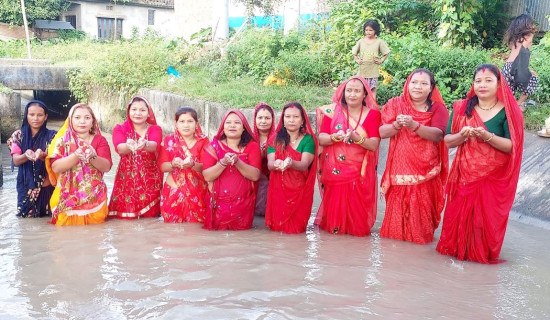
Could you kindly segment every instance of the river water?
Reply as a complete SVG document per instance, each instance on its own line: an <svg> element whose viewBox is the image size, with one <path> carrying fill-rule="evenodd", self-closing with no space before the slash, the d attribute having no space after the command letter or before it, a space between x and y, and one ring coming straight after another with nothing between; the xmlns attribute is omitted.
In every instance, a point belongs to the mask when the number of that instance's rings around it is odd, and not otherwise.
<svg viewBox="0 0 550 320"><path fill-rule="evenodd" d="M383 202L379 204L379 215L372 236L362 238L332 235L310 227L305 234L287 235L269 231L263 225L263 219L255 219L253 230L233 232L203 230L199 224L165 224L159 219L144 219L132 221L109 221L100 225L72 227L56 227L47 223L47 219L19 219L15 217L16 205L15 176L11 171L9 154L4 143L2 150L4 173L4 187L0 189L0 319L314 319L550 319L550 229L510 221L501 256L507 262L497 265L485 265L454 260L435 251L436 242L426 246L380 238L378 232L382 220ZM106 176L108 187L112 191L115 167Z"/></svg>

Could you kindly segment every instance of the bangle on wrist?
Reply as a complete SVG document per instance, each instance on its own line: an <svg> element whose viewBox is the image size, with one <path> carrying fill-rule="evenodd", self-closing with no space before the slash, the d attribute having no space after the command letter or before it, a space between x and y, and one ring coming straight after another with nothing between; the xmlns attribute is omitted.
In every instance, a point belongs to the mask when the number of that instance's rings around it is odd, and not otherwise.
<svg viewBox="0 0 550 320"><path fill-rule="evenodd" d="M417 126L414 130L411 130L416 133L418 131L421 126L421 125L419 122Z"/></svg>
<svg viewBox="0 0 550 320"><path fill-rule="evenodd" d="M340 142L344 139L339 139L335 138L334 134L331 134L330 136L332 141L336 142Z"/></svg>
<svg viewBox="0 0 550 320"><path fill-rule="evenodd" d="M491 136L487 139L483 139L484 142L489 142L491 139L492 141L492 139L495 135L495 133L491 133Z"/></svg>
<svg viewBox="0 0 550 320"><path fill-rule="evenodd" d="M224 164L220 161L222 160L218 160L218 162L217 163L224 168L228 165L226 164Z"/></svg>
<svg viewBox="0 0 550 320"><path fill-rule="evenodd" d="M365 138L366 137L362 136L361 137L359 140L355 141L354 142L354 143L359 145L363 144L364 140L365 142Z"/></svg>
<svg viewBox="0 0 550 320"><path fill-rule="evenodd" d="M395 129L397 131L401 130L401 128L398 128L395 123L397 122L395 121L393 122L391 123L393 124L391 124L394 130Z"/></svg>

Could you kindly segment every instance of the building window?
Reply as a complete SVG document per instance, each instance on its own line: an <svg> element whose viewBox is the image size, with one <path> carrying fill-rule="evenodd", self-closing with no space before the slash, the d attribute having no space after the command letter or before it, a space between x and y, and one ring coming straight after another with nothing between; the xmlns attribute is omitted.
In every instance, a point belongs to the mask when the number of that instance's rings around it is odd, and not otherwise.
<svg viewBox="0 0 550 320"><path fill-rule="evenodd" d="M76 29L77 28L76 23L76 15L69 15L65 16L65 21L69 22L73 27L74 28Z"/></svg>
<svg viewBox="0 0 550 320"><path fill-rule="evenodd" d="M116 19L116 36L115 33L115 18L98 18L98 39L111 40L120 39L122 35L122 25L123 19Z"/></svg>
<svg viewBox="0 0 550 320"><path fill-rule="evenodd" d="M155 10L148 10L148 25L154 25Z"/></svg>

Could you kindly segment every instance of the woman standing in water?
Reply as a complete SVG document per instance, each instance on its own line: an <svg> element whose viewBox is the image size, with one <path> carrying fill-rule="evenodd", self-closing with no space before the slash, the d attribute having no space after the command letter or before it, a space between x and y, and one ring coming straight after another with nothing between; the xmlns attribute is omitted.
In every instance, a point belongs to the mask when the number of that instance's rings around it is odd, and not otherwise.
<svg viewBox="0 0 550 320"><path fill-rule="evenodd" d="M180 107L175 114L175 132L166 136L162 144L160 156L158 161L161 166L162 171L168 173L161 196L161 212L165 222L169 223L196 222L204 223L205 218L207 185L202 174L203 166L201 160L205 148L210 140L204 135L198 122L197 111L189 107Z"/></svg>
<svg viewBox="0 0 550 320"><path fill-rule="evenodd" d="M433 241L434 232L438 227L445 202L443 195L443 188L448 172L448 151L443 141L444 132L449 118L449 114L435 82L434 75L427 69L417 69L410 74L406 82L401 96L390 99L381 112L383 124L380 129L381 138L390 138L388 157L381 184L381 191L386 195L386 210L379 236L423 244Z"/></svg>
<svg viewBox="0 0 550 320"><path fill-rule="evenodd" d="M52 210L52 223L58 225L81 225L103 223L108 214L107 199L107 188L103 180L104 173L109 171L112 165L110 149L106 139L101 135L98 122L91 108L87 104L79 103L71 108L67 119L48 149L48 155L46 159L46 164L50 180L56 187L50 202Z"/></svg>
<svg viewBox="0 0 550 320"><path fill-rule="evenodd" d="M160 190L162 182L162 177L157 162L157 151L162 139L162 130L156 123L155 117L149 103L144 97L136 96L128 104L126 113L128 119L121 125L117 125L113 130L113 142L115 149L121 158L115 178L109 209L109 217L115 217L121 219L132 219L146 217L157 217L160 212Z"/></svg>
<svg viewBox="0 0 550 320"><path fill-rule="evenodd" d="M255 215L260 216L265 216L267 198L267 194L270 172L267 166L267 143L273 132L275 119L273 108L265 103L262 102L255 106L253 130L254 138L259 144L262 158L262 165L260 178L257 185L257 191Z"/></svg>
<svg viewBox="0 0 550 320"><path fill-rule="evenodd" d="M356 236L368 236L376 218L376 212L377 204L376 200L377 180L376 168L378 159L380 112L365 79L360 76L355 76L340 84L333 97L333 104L317 108L317 123L320 124L319 144L323 149L319 151L320 182L322 201L315 222L322 229L335 234L350 234Z"/></svg>
<svg viewBox="0 0 550 320"><path fill-rule="evenodd" d="M276 132L276 136L271 137L268 148L268 166L271 171L268 193L267 207L265 223L273 231L281 231L287 233L300 233L305 231L311 214L316 174L316 163L315 159L317 142L304 109L298 102L290 102L284 106Z"/></svg>
<svg viewBox="0 0 550 320"><path fill-rule="evenodd" d="M56 132L57 131L47 129L48 110L46 106L42 101L36 100L32 100L26 105L21 129L16 131L7 141L7 145L10 151L14 165L18 167L17 184L17 217L36 217L51 216L51 212L49 202L54 189L49 180L44 161L47 155L46 151Z"/></svg>
<svg viewBox="0 0 550 320"><path fill-rule="evenodd" d="M222 123L211 144L206 147L203 156L203 173L205 180L209 182L209 203L206 215L204 228L211 230L242 230L252 228L256 200L255 183L260 178L261 158L259 145L254 141L252 132L244 115L239 110L229 110L222 119Z"/></svg>
<svg viewBox="0 0 550 320"><path fill-rule="evenodd" d="M448 179L446 192L447 200L441 236L437 248L440 253L457 257L460 260L468 260L483 263L497 263L505 234L509 213L514 200L521 164L524 134L522 113L498 68L494 65L484 64L475 69L472 88L465 99L455 102L444 141L449 148L457 148Z"/></svg>

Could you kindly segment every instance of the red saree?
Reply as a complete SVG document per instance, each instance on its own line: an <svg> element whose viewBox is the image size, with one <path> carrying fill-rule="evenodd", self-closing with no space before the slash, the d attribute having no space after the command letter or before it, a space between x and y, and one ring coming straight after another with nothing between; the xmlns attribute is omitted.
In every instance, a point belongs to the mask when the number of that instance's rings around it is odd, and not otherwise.
<svg viewBox="0 0 550 320"><path fill-rule="evenodd" d="M381 184L381 192L385 194L386 200L386 210L379 236L423 244L433 241L434 233L438 226L445 203L443 195L443 186L446 180L448 169L448 151L443 140L438 143L424 139L410 129L402 128L397 134L390 138L390 142L386 167ZM412 73L404 85L403 95L389 100L382 110L382 124L390 124L395 121L397 115L402 114L410 115L423 126L437 127L445 133L445 127L448 121L448 112L437 86L433 89L431 99L433 104L430 112L421 112L415 109L410 97L408 89ZM438 119L437 124L432 123L435 117L441 118L441 114L446 115L445 119Z"/></svg>
<svg viewBox="0 0 550 320"><path fill-rule="evenodd" d="M370 151L353 143L339 142L325 147L319 151L320 184L322 200L315 222L322 229L335 234L350 234L356 236L368 236L376 218L377 201L376 197L377 187L376 167L378 159L378 152ZM334 104L317 108L317 124L322 124L321 132L331 134L340 130L355 129L360 135L368 138L373 137L379 137L378 129L380 125L380 113L364 77L354 76L339 86L333 97ZM369 110L367 117L360 126L351 118L349 118L346 109L340 104L347 83L353 79L357 79L362 82L368 93L364 101Z"/></svg>
<svg viewBox="0 0 550 320"><path fill-rule="evenodd" d="M204 228L211 230L243 230L251 228L254 216L254 212L256 196L255 187L255 182L247 179L232 165L228 165L217 179L213 182L209 183L208 202L205 219L205 223ZM237 154L240 160L260 170L261 166L261 158L259 145L252 139L243 150L239 152L233 150L220 140L223 133L223 125L229 114L234 113L239 117L248 133L252 136L252 132L243 114L237 110L229 110L222 120L220 128L217 134L211 143L205 147L202 160L203 164L203 170L213 166L229 152Z"/></svg>
<svg viewBox="0 0 550 320"><path fill-rule="evenodd" d="M157 142L157 152L149 152L143 149L135 152L119 156L121 157L115 178L113 189L109 206L109 218L130 219L149 217L157 217L160 212L160 191L162 183L162 175L157 164L157 155L162 139L162 130L157 124L151 107L145 98L140 97L146 104L149 111L147 122L150 125L143 139ZM129 138L137 141L140 137L134 128L130 118L129 111L131 106L131 102L127 107L127 120L121 125L117 125L113 130L113 142L115 151L120 143L125 143Z"/></svg>
<svg viewBox="0 0 550 320"><path fill-rule="evenodd" d="M260 138L260 134L257 127L256 121L256 117L259 110L264 108L268 108L272 116L272 122L270 130L268 134L268 139L272 134L275 128L275 121L274 112L272 107L265 103L262 102L256 105L254 115L253 132L254 138L260 147L262 160L261 170L261 174L260 178L256 184L256 197L255 216L265 216L266 211L267 195L269 180L270 172L267 166L267 140L265 143L261 143Z"/></svg>
<svg viewBox="0 0 550 320"><path fill-rule="evenodd" d="M270 175L265 223L272 231L281 231L285 233L301 233L305 231L311 214L317 168L316 159L314 159L308 171L300 171L293 169L288 169L283 172L278 170L272 171ZM303 154L295 150L290 144L284 149L274 143L275 137L273 136L269 142L269 146L275 148L275 159L279 159L283 160L289 157L296 161L300 161ZM305 134L310 134L313 138L317 149L318 143L310 124L309 120L306 115L305 122ZM284 121L284 113L282 113L280 119L276 132L280 130Z"/></svg>
<svg viewBox="0 0 550 320"><path fill-rule="evenodd" d="M207 184L202 174L191 168L174 168L170 174L177 187L175 188L165 182L161 197L161 213L165 223L198 222L204 222L206 210L206 200ZM158 163L170 162L176 157L184 159L189 155L193 158L195 162L200 162L204 148L208 145L209 141L207 137L203 134L197 122L197 127L195 135L196 142L190 149L178 131L173 134L166 136L162 145Z"/></svg>
<svg viewBox="0 0 550 320"><path fill-rule="evenodd" d="M446 192L447 200L441 236L436 250L442 254L454 256L461 260L468 260L483 263L497 263L505 234L509 213L513 203L520 170L523 146L523 115L502 75L496 97L503 102L508 121L512 146L512 152L507 154L495 149L480 139L471 138L458 147L451 168L448 179ZM474 109L470 118L465 115L467 100L475 94L472 86L467 99L455 102L451 133L458 133L463 126L485 127L484 123Z"/></svg>

